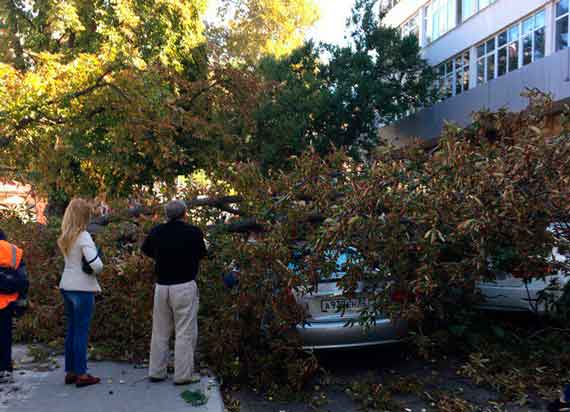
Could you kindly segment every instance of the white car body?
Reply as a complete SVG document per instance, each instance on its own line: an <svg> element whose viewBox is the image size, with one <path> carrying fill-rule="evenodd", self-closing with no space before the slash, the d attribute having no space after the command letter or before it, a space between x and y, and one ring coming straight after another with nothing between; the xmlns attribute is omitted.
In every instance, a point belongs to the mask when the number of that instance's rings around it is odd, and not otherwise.
<svg viewBox="0 0 570 412"><path fill-rule="evenodd" d="M498 275L496 281L480 282L477 285L484 300L484 302L478 306L482 309L504 311L529 311L539 313L544 313L548 310L546 302L539 299L540 292L550 287L549 292L555 300L561 297L563 289L570 279L562 273L558 273L553 275L547 276L543 279L532 279L526 284L521 278L516 278L509 274ZM569 257L559 253L558 249L554 248L552 254L552 258L558 262L566 263ZM553 289L551 285L557 285Z"/></svg>
<svg viewBox="0 0 570 412"><path fill-rule="evenodd" d="M326 279L321 279L318 283L316 290L306 293L295 293L295 298L307 311L308 317L305 324L296 327L305 349L315 350L359 347L397 343L406 337L408 332L408 325L406 321L395 321L386 316L382 316L373 321L371 325L364 326L359 321L360 314L368 305L364 293L364 284L359 281L355 296L349 299L345 296L344 291L337 283L344 275L343 268L346 263L346 255L342 254L336 261L338 271L332 274ZM344 311L339 310L339 304L345 307Z"/></svg>
<svg viewBox="0 0 570 412"><path fill-rule="evenodd" d="M367 328L358 322L361 309L365 308L366 304L362 295L363 285L359 284L357 295L354 299L345 299L343 290L338 286L336 280L326 282L319 282L318 291L314 293L296 296L298 302L307 309L309 316L305 325L297 325L297 330L302 340L304 349L329 349L370 346L396 343L407 337L408 325L406 321L394 321L387 317L380 317ZM354 301L354 307L340 313L336 307L336 302L347 301Z"/></svg>

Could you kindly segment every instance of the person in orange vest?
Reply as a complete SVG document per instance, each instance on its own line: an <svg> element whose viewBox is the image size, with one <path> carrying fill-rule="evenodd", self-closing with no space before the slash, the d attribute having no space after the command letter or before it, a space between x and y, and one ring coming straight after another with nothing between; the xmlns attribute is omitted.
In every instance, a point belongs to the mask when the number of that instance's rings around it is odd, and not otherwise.
<svg viewBox="0 0 570 412"><path fill-rule="evenodd" d="M24 309L28 290L28 283L27 276L23 259L23 252L21 249L7 241L4 232L0 229L0 383L9 383L13 381L12 363L12 336L13 318L20 315Z"/></svg>

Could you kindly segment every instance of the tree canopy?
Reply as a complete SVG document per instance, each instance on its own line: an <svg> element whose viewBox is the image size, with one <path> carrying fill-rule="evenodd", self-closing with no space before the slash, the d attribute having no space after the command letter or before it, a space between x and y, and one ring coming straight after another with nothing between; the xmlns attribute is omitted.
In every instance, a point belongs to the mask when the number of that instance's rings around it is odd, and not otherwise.
<svg viewBox="0 0 570 412"><path fill-rule="evenodd" d="M369 0L356 3L350 25L352 42L346 46L332 45L316 45L310 42L283 58L267 57L260 63L260 74L274 86L266 93L256 116L258 129L253 139L253 145L258 157L267 168L284 168L290 156L298 156L311 145L321 154L327 153L334 146L349 149L352 155L358 157L379 144L378 127L391 121L413 109L431 104L436 96L432 87L434 74L425 60L421 58L419 44L415 36L402 37L399 30L381 25L374 8L375 0Z"/></svg>
<svg viewBox="0 0 570 412"><path fill-rule="evenodd" d="M225 40L218 42L214 31L206 29L202 21L206 0L101 1L89 2L83 0L52 2L13 0L0 3L0 15L6 23L5 37L11 44L3 49L0 67L0 149L3 171L16 179L33 184L39 192L64 198L74 195L121 197L143 188L153 188L157 183L173 186L177 177L201 169L220 174L231 172L240 161L260 162L264 171L286 169L293 159L311 146L323 155L334 146L348 148L355 157L378 142L376 127L417 105L430 104L431 71L420 56L416 38L402 38L397 30L381 27L372 9L373 0L356 5L351 25L353 44L342 46L301 44L305 31L318 17L313 0L277 1L224 1L228 15L227 27L218 32Z"/></svg>
<svg viewBox="0 0 570 412"><path fill-rule="evenodd" d="M283 57L302 45L307 31L318 21L320 12L315 0L220 0L219 17L226 23L225 27L218 27L214 31L217 35L217 39L224 44L224 48L227 58L248 64L255 64L265 56Z"/></svg>
<svg viewBox="0 0 570 412"><path fill-rule="evenodd" d="M5 56L17 67L21 69L29 68L36 63L37 56L42 53L48 53L68 62L81 53L96 54L100 60L106 63L117 61L143 68L148 64L158 63L180 69L192 55L192 51L204 41L202 17L206 7L206 0L118 0L111 2L106 1L64 0L55 2L43 1L5 0L0 3L0 14L8 25L8 37L11 42L11 56Z"/></svg>
<svg viewBox="0 0 570 412"><path fill-rule="evenodd" d="M71 193L95 194L105 192L117 195L129 193L137 185L171 180L194 169L199 162L202 143L220 107L215 101L221 96L233 105L231 88L237 72L216 67L208 69L202 16L206 6L205 0L121 1L112 2L67 1L63 2L3 2L1 11L7 23L7 35L13 43L0 64L0 118L4 167L14 172L19 179L32 182L45 192L60 191ZM234 110L247 105L240 101ZM215 133L223 134L221 125Z"/></svg>

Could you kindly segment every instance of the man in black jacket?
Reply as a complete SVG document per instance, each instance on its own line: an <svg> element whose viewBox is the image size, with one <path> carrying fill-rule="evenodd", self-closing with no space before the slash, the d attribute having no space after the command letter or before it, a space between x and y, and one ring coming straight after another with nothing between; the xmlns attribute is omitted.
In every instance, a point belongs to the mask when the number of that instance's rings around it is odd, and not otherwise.
<svg viewBox="0 0 570 412"><path fill-rule="evenodd" d="M153 313L153 324L149 373L149 379L154 382L166 380L169 351L169 343L173 330L175 331L175 366L174 383L181 385L193 382L194 356L198 334L197 318L199 302L199 294L195 280L198 274L200 260L207 254L202 232L198 227L185 223L186 205L183 201L173 200L166 205L165 210L168 221L153 228L142 245L143 253L155 260L155 272L157 277L155 289Z"/></svg>

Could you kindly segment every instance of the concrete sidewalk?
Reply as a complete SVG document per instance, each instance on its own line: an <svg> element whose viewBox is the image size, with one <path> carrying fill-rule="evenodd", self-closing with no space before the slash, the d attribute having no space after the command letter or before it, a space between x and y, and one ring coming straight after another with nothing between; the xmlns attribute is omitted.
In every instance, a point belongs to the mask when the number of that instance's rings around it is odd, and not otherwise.
<svg viewBox="0 0 570 412"><path fill-rule="evenodd" d="M15 384L0 385L0 411L21 412L57 412L68 411L101 412L180 412L184 411L211 412L224 412L223 402L219 386L214 378L203 375L200 383L186 386L174 386L171 380L153 384L146 379L147 370L138 368L131 364L108 362L89 362L89 373L102 378L102 384L81 388L64 384L63 357L56 357L40 364L31 362L25 348L19 347L15 350L15 362L20 365L14 374ZM194 407L183 400L181 394L187 390L195 391L200 389L208 398L208 403L202 406Z"/></svg>

